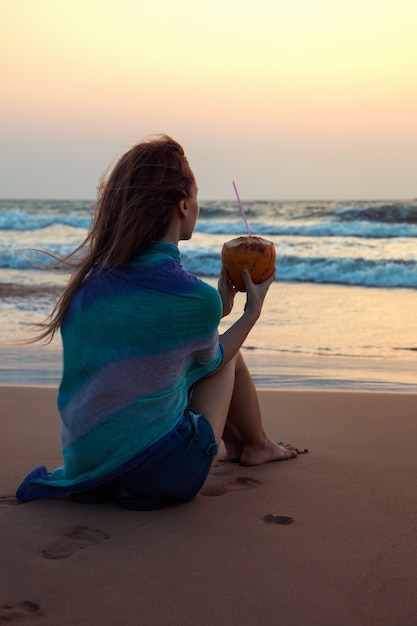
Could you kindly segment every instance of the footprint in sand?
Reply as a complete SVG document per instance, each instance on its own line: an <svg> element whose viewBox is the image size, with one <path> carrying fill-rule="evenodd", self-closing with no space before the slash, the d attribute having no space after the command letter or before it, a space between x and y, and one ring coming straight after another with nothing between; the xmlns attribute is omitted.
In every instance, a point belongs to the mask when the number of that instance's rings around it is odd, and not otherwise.
<svg viewBox="0 0 417 626"><path fill-rule="evenodd" d="M225 484L208 484L200 491L200 495L205 496L220 496L225 494L231 491L238 491L250 489L261 485L261 482L251 477L242 476L237 478L236 479Z"/></svg>
<svg viewBox="0 0 417 626"><path fill-rule="evenodd" d="M47 559L58 559L67 558L79 551L92 545L98 544L111 537L106 532L99 529L93 529L82 526L76 526L61 539L51 544L41 551L42 556Z"/></svg>
<svg viewBox="0 0 417 626"><path fill-rule="evenodd" d="M0 497L0 508L4 508L16 505L19 503L15 497L9 497L5 496L7 497Z"/></svg>
<svg viewBox="0 0 417 626"><path fill-rule="evenodd" d="M265 523L269 524L273 523L281 525L287 525L291 524L295 521L294 518L288 516L278 515L266 514L262 519Z"/></svg>
<svg viewBox="0 0 417 626"><path fill-rule="evenodd" d="M38 604L27 600L25 600L13 605L5 604L0 607L0 624L29 622L43 616L43 614Z"/></svg>

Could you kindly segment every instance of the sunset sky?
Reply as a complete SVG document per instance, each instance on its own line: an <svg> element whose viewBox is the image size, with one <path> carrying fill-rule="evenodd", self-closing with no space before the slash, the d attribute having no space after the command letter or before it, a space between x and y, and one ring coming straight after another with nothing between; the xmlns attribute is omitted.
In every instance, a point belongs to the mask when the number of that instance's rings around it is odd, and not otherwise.
<svg viewBox="0 0 417 626"><path fill-rule="evenodd" d="M1 112L0 123L0 198L93 198L99 176L128 146L151 134L164 132L174 136L184 147L197 177L202 200L234 198L232 179L237 183L242 199L407 199L417 197L417 0L256 0L152 0L3 0L0 9L1 36L0 41Z"/></svg>

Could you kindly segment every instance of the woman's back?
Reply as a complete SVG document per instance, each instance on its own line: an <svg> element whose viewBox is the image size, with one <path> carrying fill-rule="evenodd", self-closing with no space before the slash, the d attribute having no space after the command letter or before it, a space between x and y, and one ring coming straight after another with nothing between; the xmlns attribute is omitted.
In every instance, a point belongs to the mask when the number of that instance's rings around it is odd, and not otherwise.
<svg viewBox="0 0 417 626"><path fill-rule="evenodd" d="M113 270L97 270L88 277L73 299L61 328L64 351L64 367L58 402L63 422L63 444L76 466L73 472L80 473L79 463L88 448L96 447L99 436L101 461L95 457L94 464L108 463L112 456L115 467L163 437L177 425L188 402L188 390L194 382L215 369L221 361L217 330L222 310L221 300L216 290L186 272L181 265L177 246L160 241L124 268ZM114 441L119 438L120 445L115 446Z"/></svg>

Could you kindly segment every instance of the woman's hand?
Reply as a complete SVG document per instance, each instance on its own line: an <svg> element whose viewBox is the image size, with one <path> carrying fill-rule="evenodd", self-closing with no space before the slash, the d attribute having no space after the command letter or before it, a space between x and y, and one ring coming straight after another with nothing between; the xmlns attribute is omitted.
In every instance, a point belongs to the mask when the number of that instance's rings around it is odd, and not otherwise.
<svg viewBox="0 0 417 626"><path fill-rule="evenodd" d="M230 279L228 274L224 267L221 267L221 270L218 283L218 290L220 294L222 300L223 306L223 310L222 317L228 316L233 307L235 297L237 290Z"/></svg>
<svg viewBox="0 0 417 626"><path fill-rule="evenodd" d="M252 315L257 319L260 315L265 297L269 289L270 285L274 282L276 274L276 269L270 277L260 284L253 283L249 272L245 267L241 273L245 283L247 295L246 303L244 309L246 314Z"/></svg>

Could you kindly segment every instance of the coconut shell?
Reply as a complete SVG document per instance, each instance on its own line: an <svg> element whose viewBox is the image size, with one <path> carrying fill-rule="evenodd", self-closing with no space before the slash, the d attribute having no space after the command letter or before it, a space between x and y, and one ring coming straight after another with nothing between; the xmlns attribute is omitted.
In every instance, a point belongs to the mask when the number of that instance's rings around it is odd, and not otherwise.
<svg viewBox="0 0 417 626"><path fill-rule="evenodd" d="M224 244L222 250L222 265L226 270L231 280L239 291L246 292L246 287L241 272L243 268L247 268L254 283L261 283L268 279L274 272L276 260L276 253L274 243L258 236L242 236L232 239Z"/></svg>

